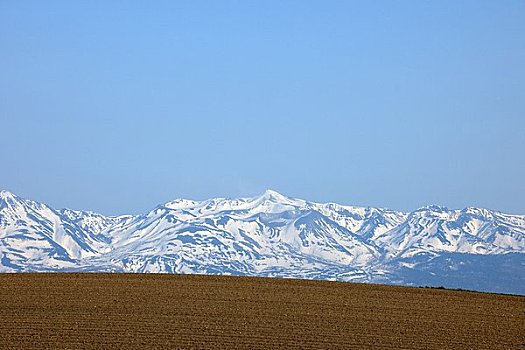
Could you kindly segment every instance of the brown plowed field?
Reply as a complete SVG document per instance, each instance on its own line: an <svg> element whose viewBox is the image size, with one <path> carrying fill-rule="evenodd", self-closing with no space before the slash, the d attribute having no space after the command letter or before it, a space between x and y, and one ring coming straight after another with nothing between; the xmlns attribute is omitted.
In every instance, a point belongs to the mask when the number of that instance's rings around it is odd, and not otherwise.
<svg viewBox="0 0 525 350"><path fill-rule="evenodd" d="M139 274L0 274L0 349L65 348L73 349L90 348L108 349L147 348L261 349L280 348L313 349L363 348L408 349L445 349L525 349L525 297L443 290L300 280L214 276Z"/></svg>

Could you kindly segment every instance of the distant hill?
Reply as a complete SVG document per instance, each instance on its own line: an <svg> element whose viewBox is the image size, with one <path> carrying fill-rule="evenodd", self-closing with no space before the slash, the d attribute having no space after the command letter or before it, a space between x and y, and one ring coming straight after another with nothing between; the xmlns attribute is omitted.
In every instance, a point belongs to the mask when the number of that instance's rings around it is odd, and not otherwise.
<svg viewBox="0 0 525 350"><path fill-rule="evenodd" d="M179 199L158 206L149 212L141 215L106 216L91 212L66 209L56 210L44 204L21 198L7 191L0 192L0 272L82 271L192 273L283 277L446 287L519 294L525 294L525 216L508 214L479 208L452 210L436 206L424 207L409 213L380 208L346 206L333 203L316 203L288 197L269 190L257 197L233 199L218 198L202 201Z"/></svg>

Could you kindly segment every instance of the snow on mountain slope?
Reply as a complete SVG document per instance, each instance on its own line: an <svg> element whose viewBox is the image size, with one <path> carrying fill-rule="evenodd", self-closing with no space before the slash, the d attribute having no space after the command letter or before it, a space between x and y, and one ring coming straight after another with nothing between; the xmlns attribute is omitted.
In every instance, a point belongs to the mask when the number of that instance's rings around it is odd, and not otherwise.
<svg viewBox="0 0 525 350"><path fill-rule="evenodd" d="M0 270L17 270L34 265L43 268L58 268L66 266L75 266L77 260L96 255L102 244L88 232L83 230L74 223L62 217L59 213L45 205L32 201L22 199L6 191L1 191L0 196L0 241L1 265Z"/></svg>
<svg viewBox="0 0 525 350"><path fill-rule="evenodd" d="M461 210L450 210L443 208L432 206L419 209L409 214L405 221L400 225L376 237L376 243L386 248L388 257L410 257L419 253L438 252L449 252L483 254L498 254L514 252L524 252L525 242L524 216L510 215L494 212L484 209L468 208Z"/></svg>
<svg viewBox="0 0 525 350"><path fill-rule="evenodd" d="M316 203L287 197L274 191L269 190L257 197L234 199L217 198L203 201L181 199L165 203L142 215L104 216L96 213L65 209L57 211L43 204L22 199L6 191L0 192L0 271L7 271L100 271L161 272L238 274L365 281L376 281L411 284L410 280L402 279L413 271L444 265L443 263L430 265L432 260L446 255L458 265L465 259L465 255L494 256L511 253L525 254L525 216L510 215L479 208L452 210L435 206L424 207L408 214L387 209L346 206L331 203Z"/></svg>

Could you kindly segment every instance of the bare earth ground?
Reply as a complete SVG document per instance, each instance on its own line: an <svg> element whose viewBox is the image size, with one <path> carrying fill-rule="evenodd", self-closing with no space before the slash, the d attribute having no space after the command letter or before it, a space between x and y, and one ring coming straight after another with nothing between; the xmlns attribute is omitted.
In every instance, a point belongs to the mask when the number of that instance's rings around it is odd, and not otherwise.
<svg viewBox="0 0 525 350"><path fill-rule="evenodd" d="M86 348L115 349L138 348L202 348L206 349L259 348L335 349L339 348L434 349L525 349L525 297L430 289L313 281L241 277L143 274L0 274L0 349L64 348L75 349Z"/></svg>

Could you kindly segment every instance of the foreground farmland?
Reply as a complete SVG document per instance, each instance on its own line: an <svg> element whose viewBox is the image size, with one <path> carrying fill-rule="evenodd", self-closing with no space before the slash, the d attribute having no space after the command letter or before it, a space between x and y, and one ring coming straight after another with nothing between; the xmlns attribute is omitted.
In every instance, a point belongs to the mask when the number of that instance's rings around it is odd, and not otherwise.
<svg viewBox="0 0 525 350"><path fill-rule="evenodd" d="M0 281L0 348L30 349L35 348L214 348L257 348L264 349L278 347L303 349L378 348L420 349L424 348L517 349L525 347L525 297L430 289L330 282L243 277L141 274L1 274Z"/></svg>

